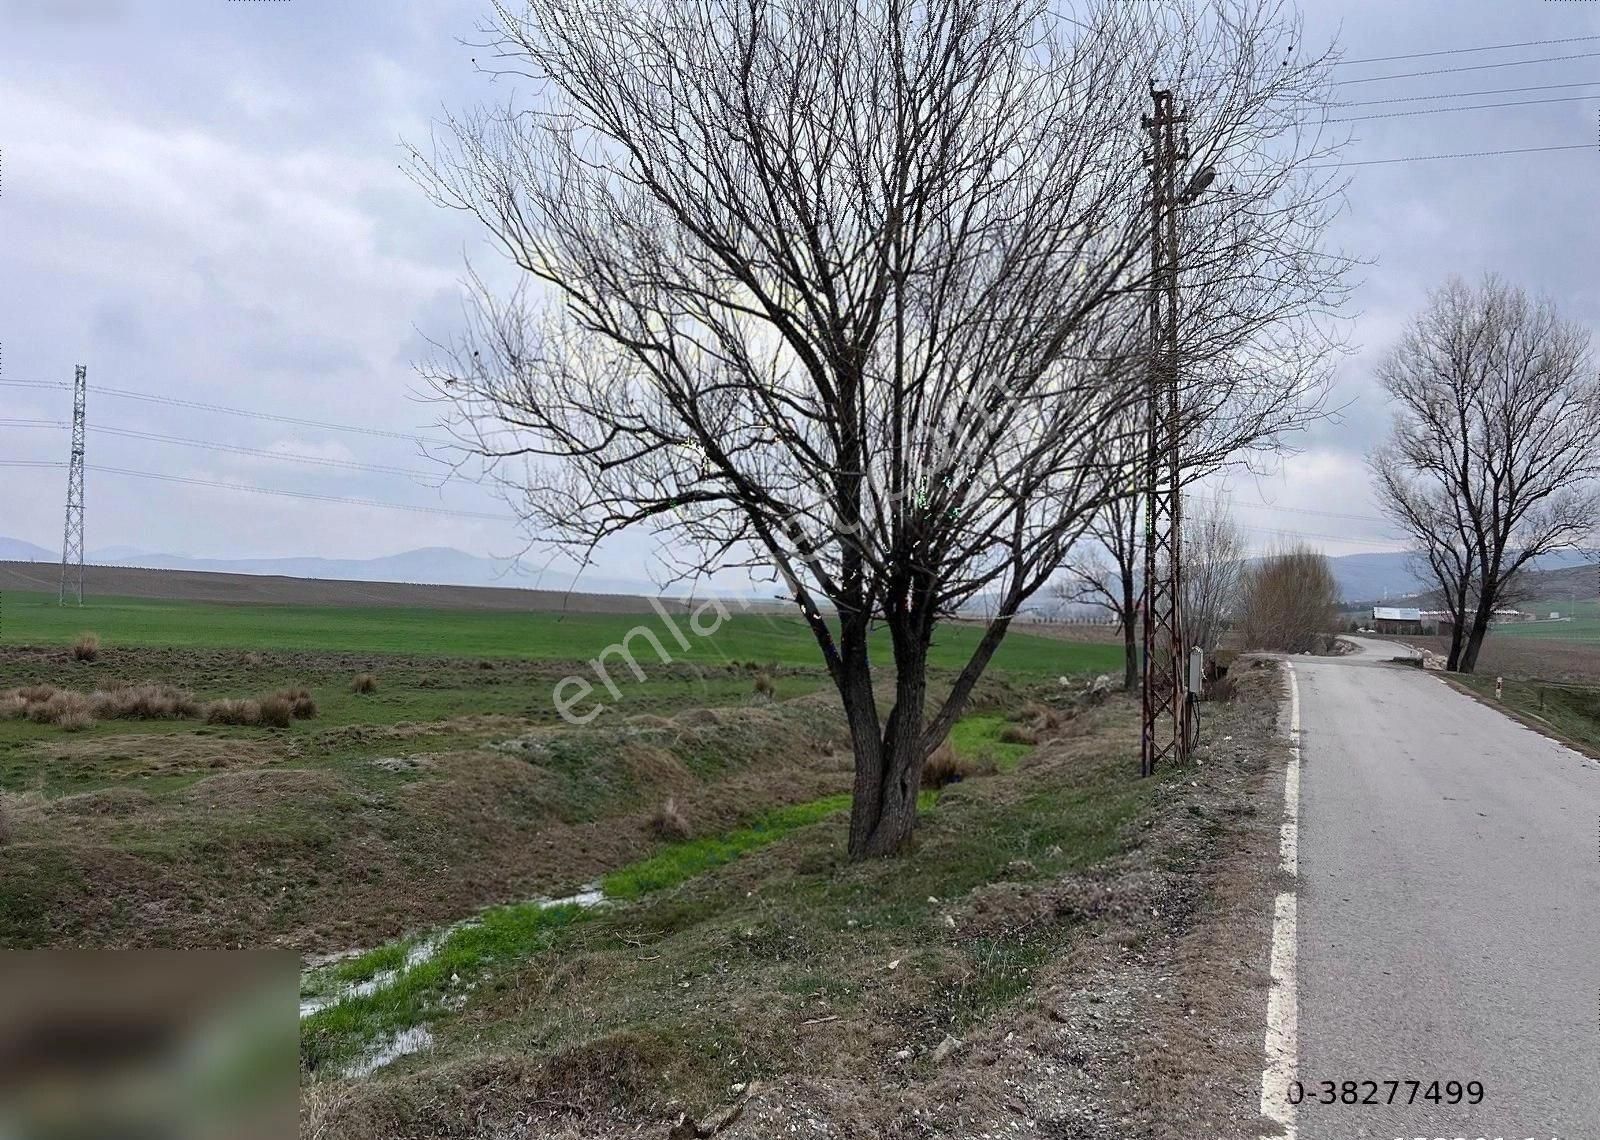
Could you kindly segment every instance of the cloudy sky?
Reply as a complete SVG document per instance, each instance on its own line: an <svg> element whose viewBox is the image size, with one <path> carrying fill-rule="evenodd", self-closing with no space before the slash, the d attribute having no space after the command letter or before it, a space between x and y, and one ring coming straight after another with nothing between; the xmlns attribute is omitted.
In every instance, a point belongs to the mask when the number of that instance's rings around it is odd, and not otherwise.
<svg viewBox="0 0 1600 1140"><path fill-rule="evenodd" d="M462 266L495 258L465 219L429 206L400 170L400 139L423 141L440 113L508 95L474 71L469 45L482 0L0 0L0 380L70 381L74 363L89 365L92 468L88 477L88 544L215 557L369 557L431 544L502 556L523 545L501 502L469 482L426 487L403 472L434 473L413 440L254 418L113 393L117 391L417 436L435 435L436 410L417 399L412 361L459 322ZM1368 492L1362 456L1384 430L1387 412L1368 379L1373 362L1431 288L1449 274L1492 270L1555 296L1572 316L1599 324L1600 6L1535 0L1312 0L1303 8L1312 47L1336 37L1347 60L1550 40L1574 42L1341 65L1338 93L1352 102L1586 83L1579 87L1347 108L1353 116L1492 102L1562 98L1561 102L1357 121L1352 183L1335 242L1367 262L1334 401L1341 415L1298 438L1299 451L1269 477L1232 479L1229 489L1252 543L1263 547L1286 532L1308 535L1332 554L1395 548ZM0 460L58 462L66 453L67 392L0 384ZM63 471L0 465L0 533L54 548L59 543ZM220 483L429 507L438 514L246 493ZM648 538L610 549L598 573L639 576ZM1585 149L1428 162L1377 162L1411 156L1555 146ZM301 456L292 462L217 446Z"/></svg>

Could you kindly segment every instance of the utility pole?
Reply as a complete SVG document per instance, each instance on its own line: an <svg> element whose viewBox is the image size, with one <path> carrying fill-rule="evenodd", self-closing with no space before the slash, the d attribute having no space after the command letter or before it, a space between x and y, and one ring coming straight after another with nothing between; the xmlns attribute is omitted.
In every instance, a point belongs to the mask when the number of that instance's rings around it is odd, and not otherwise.
<svg viewBox="0 0 1600 1140"><path fill-rule="evenodd" d="M75 372L74 385L74 408L71 438L71 451L67 491L59 604L65 605L70 591L80 607L83 599L84 481L86 387L86 366L78 365Z"/></svg>
<svg viewBox="0 0 1600 1140"><path fill-rule="evenodd" d="M1141 776L1151 776L1162 763L1186 761L1191 745L1184 670L1187 657L1181 616L1181 504L1177 302L1178 255L1177 224L1179 163L1188 159L1186 141L1181 149L1174 129L1189 118L1175 113L1172 91L1159 89L1151 82L1154 114L1141 119L1150 137L1151 257L1149 379L1146 414L1147 439L1144 490L1146 496L1144 565ZM1203 186L1198 178L1182 195L1184 203Z"/></svg>

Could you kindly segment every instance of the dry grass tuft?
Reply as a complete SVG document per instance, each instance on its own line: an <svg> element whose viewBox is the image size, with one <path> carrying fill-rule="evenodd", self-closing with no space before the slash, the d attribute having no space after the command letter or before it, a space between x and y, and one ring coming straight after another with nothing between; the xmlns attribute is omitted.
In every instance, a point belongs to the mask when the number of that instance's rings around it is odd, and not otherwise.
<svg viewBox="0 0 1600 1140"><path fill-rule="evenodd" d="M378 687L376 675L369 673L360 673L353 678L351 686L352 692L358 694L369 694L375 692Z"/></svg>
<svg viewBox="0 0 1600 1140"><path fill-rule="evenodd" d="M318 713L318 707L309 690L303 687L280 690L272 696L288 702L293 719L313 719Z"/></svg>
<svg viewBox="0 0 1600 1140"><path fill-rule="evenodd" d="M689 823L678 808L674 799L668 797L650 820L650 829L655 838L671 841L683 841L691 837Z"/></svg>
<svg viewBox="0 0 1600 1140"><path fill-rule="evenodd" d="M224 725L255 725L261 722L261 711L259 702L254 700L220 699L209 702L204 709L204 716L206 723Z"/></svg>
<svg viewBox="0 0 1600 1140"><path fill-rule="evenodd" d="M68 731L77 731L93 725L92 706L90 700L84 694L68 690L56 690L45 700L30 703L27 713L29 719L42 724L53 724Z"/></svg>
<svg viewBox="0 0 1600 1140"><path fill-rule="evenodd" d="M947 740L931 754L924 765L920 785L922 790L934 790L975 777L996 774L998 769L992 757L980 763L958 756Z"/></svg>
<svg viewBox="0 0 1600 1140"><path fill-rule="evenodd" d="M263 663L264 659L261 653L254 651L249 651L244 654L242 658L243 664L250 667L260 667Z"/></svg>
<svg viewBox="0 0 1600 1140"><path fill-rule="evenodd" d="M76 660L86 662L93 662L98 658L100 649L100 640L97 634L90 632L84 632L72 646L71 655Z"/></svg>
<svg viewBox="0 0 1600 1140"><path fill-rule="evenodd" d="M26 716L28 705L27 700L17 693L0 694L0 720L21 719Z"/></svg>
<svg viewBox="0 0 1600 1140"><path fill-rule="evenodd" d="M22 687L14 691L15 695L19 696L28 703L36 703L45 701L60 691L56 686L45 684Z"/></svg>
<svg viewBox="0 0 1600 1140"><path fill-rule="evenodd" d="M260 715L260 723L265 726L283 728L290 727L294 718L294 704L279 693L261 697L257 703Z"/></svg>
<svg viewBox="0 0 1600 1140"><path fill-rule="evenodd" d="M1032 746L1038 744L1039 738L1035 731L1025 726L1019 725L1007 725L1000 733L998 739L1001 743L1020 744Z"/></svg>
<svg viewBox="0 0 1600 1140"><path fill-rule="evenodd" d="M753 685L753 692L771 699L775 697L776 692L774 683L771 676L767 672L763 671L756 674Z"/></svg>
<svg viewBox="0 0 1600 1140"><path fill-rule="evenodd" d="M14 829L4 793L0 795L0 846L4 846L10 842L14 836Z"/></svg>
<svg viewBox="0 0 1600 1140"><path fill-rule="evenodd" d="M191 693L163 684L146 683L137 685L118 685L91 693L89 700L94 715L103 719L181 719L199 715L200 706Z"/></svg>

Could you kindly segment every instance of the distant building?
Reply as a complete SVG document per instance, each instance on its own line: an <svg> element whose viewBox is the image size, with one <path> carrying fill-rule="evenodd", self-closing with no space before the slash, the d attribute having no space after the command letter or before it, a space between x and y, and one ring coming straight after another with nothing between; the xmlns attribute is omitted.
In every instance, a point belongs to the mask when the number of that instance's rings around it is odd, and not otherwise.
<svg viewBox="0 0 1600 1140"><path fill-rule="evenodd" d="M1379 606L1372 609L1372 627L1377 633L1392 634L1420 634L1424 632L1422 611L1418 608L1400 607L1385 607Z"/></svg>

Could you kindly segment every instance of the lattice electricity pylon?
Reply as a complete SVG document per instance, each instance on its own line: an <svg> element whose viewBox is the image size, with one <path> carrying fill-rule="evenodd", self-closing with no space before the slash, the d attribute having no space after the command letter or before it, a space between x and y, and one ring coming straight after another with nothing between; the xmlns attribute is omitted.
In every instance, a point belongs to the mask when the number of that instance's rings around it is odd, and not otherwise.
<svg viewBox="0 0 1600 1140"><path fill-rule="evenodd" d="M81 607L83 596L84 524L84 461L85 453L86 367L78 364L75 371L74 388L74 407L64 532L59 604L65 605L70 592Z"/></svg>
<svg viewBox="0 0 1600 1140"><path fill-rule="evenodd" d="M1151 84L1155 115L1142 117L1143 128L1150 134L1152 279L1150 293L1149 383L1147 397L1147 441L1144 490L1146 495L1144 564L1141 775L1149 776L1165 761L1181 763L1189 757L1189 743L1181 605L1181 501L1177 329L1177 179L1179 162L1188 158L1180 149L1173 129L1188 118L1174 113L1172 92Z"/></svg>

